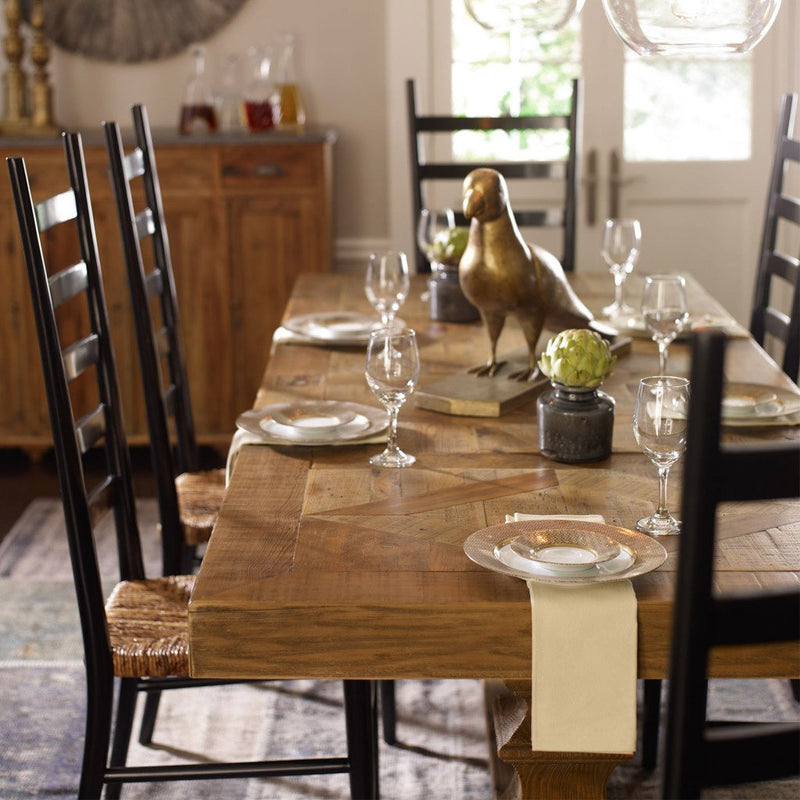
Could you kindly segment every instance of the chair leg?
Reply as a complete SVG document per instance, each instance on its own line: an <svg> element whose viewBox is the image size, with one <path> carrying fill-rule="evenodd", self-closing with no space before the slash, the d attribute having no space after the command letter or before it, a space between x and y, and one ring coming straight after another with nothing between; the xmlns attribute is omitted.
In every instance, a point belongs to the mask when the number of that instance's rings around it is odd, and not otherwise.
<svg viewBox="0 0 800 800"><path fill-rule="evenodd" d="M661 699L662 681L655 679L644 679L644 700L642 728L642 767L646 770L651 771L656 769L659 739L660 709Z"/></svg>
<svg viewBox="0 0 800 800"><path fill-rule="evenodd" d="M790 679L790 683L795 701L800 702L800 679Z"/></svg>
<svg viewBox="0 0 800 800"><path fill-rule="evenodd" d="M350 764L350 790L352 800L379 800L379 783L377 697L375 681L347 680L344 682L344 699L348 752Z"/></svg>
<svg viewBox="0 0 800 800"><path fill-rule="evenodd" d="M161 691L146 692L146 697L139 736L139 743L145 747L151 744L158 710L161 696Z"/></svg>
<svg viewBox="0 0 800 800"><path fill-rule="evenodd" d="M391 746L397 744L396 725L396 705L395 680L380 680L380 699L384 741Z"/></svg>
<svg viewBox="0 0 800 800"><path fill-rule="evenodd" d="M87 669L87 707L84 748L78 797L93 800L100 797L104 783L104 776L110 740L113 698L113 678L102 675L93 677Z"/></svg>
<svg viewBox="0 0 800 800"><path fill-rule="evenodd" d="M117 706L117 714L114 729L110 765L115 766L124 766L126 762L132 728L137 696L136 683L134 679L121 679ZM105 796L107 800L117 800L120 796L122 787L121 783L108 784Z"/></svg>

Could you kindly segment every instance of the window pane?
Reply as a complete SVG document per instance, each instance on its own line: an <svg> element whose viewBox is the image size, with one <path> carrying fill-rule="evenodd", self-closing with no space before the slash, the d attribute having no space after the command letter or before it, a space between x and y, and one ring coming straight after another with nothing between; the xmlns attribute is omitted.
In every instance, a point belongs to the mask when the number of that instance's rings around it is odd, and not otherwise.
<svg viewBox="0 0 800 800"><path fill-rule="evenodd" d="M580 18L576 17L561 30L535 33L520 26L508 32L490 32L478 25L466 12L463 0L452 0L452 110L454 114L472 116L562 114L569 112L572 90L571 81L580 74ZM533 148L541 160L565 158L568 148L568 133L563 131L467 133L454 136L453 153L456 158L477 160L488 155L509 160L528 158Z"/></svg>
<svg viewBox="0 0 800 800"><path fill-rule="evenodd" d="M733 57L711 60L697 60L642 58L632 54L625 62L624 158L628 161L742 160L750 158L751 106L751 61L749 57Z"/></svg>

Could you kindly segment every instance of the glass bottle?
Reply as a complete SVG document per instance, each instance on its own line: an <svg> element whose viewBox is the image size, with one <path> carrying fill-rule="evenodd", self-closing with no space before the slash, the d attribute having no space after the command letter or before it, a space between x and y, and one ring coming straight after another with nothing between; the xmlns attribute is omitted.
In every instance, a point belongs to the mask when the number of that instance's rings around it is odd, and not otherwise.
<svg viewBox="0 0 800 800"><path fill-rule="evenodd" d="M205 49L203 45L196 44L191 46L190 51L193 67L190 77L187 83L180 114L179 127L180 133L186 135L216 132L218 128L217 117L211 92L207 85L205 75Z"/></svg>
<svg viewBox="0 0 800 800"><path fill-rule="evenodd" d="M229 54L223 59L218 80L219 84L216 98L216 106L219 129L223 131L236 131L241 129L244 124L243 116L241 112L241 96L240 57L235 54Z"/></svg>
<svg viewBox="0 0 800 800"><path fill-rule="evenodd" d="M294 56L295 38L294 34L286 33L281 36L281 48L278 62L277 83L280 99L280 117L278 123L279 129L298 132L302 132L306 121L306 113L301 90L297 81Z"/></svg>
<svg viewBox="0 0 800 800"><path fill-rule="evenodd" d="M252 46L249 51L251 63L251 79L245 92L244 101L245 116L248 129L252 132L261 132L270 130L275 127L276 107L278 103L278 94L275 86L271 79L270 74L272 64L273 50L271 46Z"/></svg>

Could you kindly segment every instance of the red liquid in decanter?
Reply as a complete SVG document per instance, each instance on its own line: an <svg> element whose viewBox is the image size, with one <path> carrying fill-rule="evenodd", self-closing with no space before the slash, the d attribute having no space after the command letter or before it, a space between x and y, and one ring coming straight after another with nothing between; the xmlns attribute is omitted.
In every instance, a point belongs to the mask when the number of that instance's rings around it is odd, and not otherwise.
<svg viewBox="0 0 800 800"><path fill-rule="evenodd" d="M181 108L180 122L179 127L180 133L186 135L216 132L218 128L216 113L214 107L209 104L184 104Z"/></svg>
<svg viewBox="0 0 800 800"><path fill-rule="evenodd" d="M248 130L253 132L270 130L274 128L274 120L272 103L269 101L253 101L247 100L244 104Z"/></svg>

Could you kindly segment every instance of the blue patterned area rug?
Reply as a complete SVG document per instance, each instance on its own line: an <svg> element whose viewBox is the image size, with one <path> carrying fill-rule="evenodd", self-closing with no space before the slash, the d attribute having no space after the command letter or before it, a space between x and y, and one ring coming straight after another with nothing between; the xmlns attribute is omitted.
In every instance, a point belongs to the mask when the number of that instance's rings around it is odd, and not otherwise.
<svg viewBox="0 0 800 800"><path fill-rule="evenodd" d="M74 797L82 752L85 698L81 643L59 501L38 499L28 508L0 547L0 799ZM244 760L263 757L295 758L304 755L345 753L341 682L281 681L167 692L163 698L151 747L132 742L129 764L157 764L183 760ZM399 746L380 745L381 792L384 800L475 800L492 797L482 685L479 681L398 681ZM122 798L167 798L177 800L227 798L298 800L302 798L343 799L350 797L346 775L264 780L257 779L125 785ZM711 704L718 716L731 717L734 708L742 718L797 719L798 710L786 681L713 681ZM613 774L608 791L609 800L658 798L659 774L641 771L637 757ZM703 797L796 799L800 794L799 780L712 790ZM147 561L153 574L158 572L159 549L155 531L155 501L145 499L138 504ZM98 547L102 563L113 562L111 542L103 539ZM111 571L104 572L110 586L116 578Z"/></svg>

